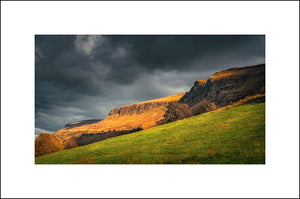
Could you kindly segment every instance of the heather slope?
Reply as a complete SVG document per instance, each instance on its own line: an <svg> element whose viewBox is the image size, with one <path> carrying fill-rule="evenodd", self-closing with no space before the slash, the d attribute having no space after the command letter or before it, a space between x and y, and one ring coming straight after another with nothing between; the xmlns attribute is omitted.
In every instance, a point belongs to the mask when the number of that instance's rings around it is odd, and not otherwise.
<svg viewBox="0 0 300 199"><path fill-rule="evenodd" d="M256 163L261 164L265 164L265 108L264 97L249 101L244 104L225 108L195 116L178 121L130 134L112 138L95 143L68 150L62 151L36 158L36 164L83 164L87 163L106 164L125 164L129 163L140 164L158 164L162 163L179 164L245 164L251 164Z"/></svg>

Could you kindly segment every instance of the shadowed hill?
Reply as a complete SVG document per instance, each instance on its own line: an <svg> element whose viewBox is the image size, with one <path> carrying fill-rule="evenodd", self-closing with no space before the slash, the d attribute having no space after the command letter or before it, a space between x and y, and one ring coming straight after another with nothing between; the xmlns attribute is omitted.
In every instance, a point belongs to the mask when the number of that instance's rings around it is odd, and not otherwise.
<svg viewBox="0 0 300 199"><path fill-rule="evenodd" d="M260 65L240 68L232 68L216 72L213 76L208 79L197 80L192 88L181 98L180 102L188 104L190 109L194 115L218 109L219 108L231 104L240 100L248 96L252 96L258 94L265 94L265 64Z"/></svg>
<svg viewBox="0 0 300 199"><path fill-rule="evenodd" d="M69 129L71 128L78 127L83 125L96 123L102 120L100 119L94 119L92 120L86 120L75 122L70 123L66 125L65 124L65 128Z"/></svg>

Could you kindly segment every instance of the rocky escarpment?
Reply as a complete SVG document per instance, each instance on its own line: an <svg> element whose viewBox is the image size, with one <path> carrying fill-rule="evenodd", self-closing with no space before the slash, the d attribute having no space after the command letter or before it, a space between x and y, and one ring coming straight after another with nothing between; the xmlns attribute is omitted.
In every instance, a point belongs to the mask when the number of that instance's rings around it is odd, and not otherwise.
<svg viewBox="0 0 300 199"><path fill-rule="evenodd" d="M115 108L112 109L108 115L109 116L123 116L128 115L141 114L151 110L158 107L165 107L167 106L169 102L149 102L147 103L141 103L124 106Z"/></svg>
<svg viewBox="0 0 300 199"><path fill-rule="evenodd" d="M249 67L237 68L226 69L226 70L216 72L211 78L207 79L199 80L195 82L193 87L180 99L180 102L188 104L190 109L194 115L210 111L233 103L238 101L243 98L257 94L261 94L265 93L265 64L254 66Z"/></svg>
<svg viewBox="0 0 300 199"><path fill-rule="evenodd" d="M97 141L111 137L134 132L143 129L147 129L152 127L157 126L157 122L162 120L168 108L167 107L170 103L179 101L184 94L183 93L153 100L124 106L112 109L105 119L100 121L87 121L71 123L64 128L54 133L53 132L53 137L62 144L68 140L73 139L77 142L78 145L89 143L93 141Z"/></svg>
<svg viewBox="0 0 300 199"><path fill-rule="evenodd" d="M147 101L142 102L129 105L122 106L122 107L113 108L105 119L106 119L112 116L122 116L140 114L150 111L157 108L164 108L171 102L176 102L180 100L183 96L185 94L181 93L179 94L177 94L165 97Z"/></svg>

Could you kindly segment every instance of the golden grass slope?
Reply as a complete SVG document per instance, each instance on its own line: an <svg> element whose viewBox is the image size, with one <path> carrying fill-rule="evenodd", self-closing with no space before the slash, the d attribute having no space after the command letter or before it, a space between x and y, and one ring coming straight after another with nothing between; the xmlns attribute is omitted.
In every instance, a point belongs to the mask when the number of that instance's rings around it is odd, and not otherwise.
<svg viewBox="0 0 300 199"><path fill-rule="evenodd" d="M162 120L167 108L168 102L179 101L184 94L184 93L147 101L117 108L116 109L128 108L133 107L133 114L126 114L122 115L113 113L111 113L103 120L96 123L83 125L70 128L71 127L66 127L54 133L53 134L54 138L61 142L62 142L73 137L77 137L84 133L101 133L115 131L129 130L133 130L138 128L147 129L152 127L157 126L157 121ZM140 107L141 109L137 114L136 107ZM148 109L142 109L148 106Z"/></svg>
<svg viewBox="0 0 300 199"><path fill-rule="evenodd" d="M244 67L239 67L231 68L215 72L214 75L209 79L214 80L224 78L230 78L234 76L240 76L248 74L252 74L259 73L262 71L264 71L264 65L260 65L256 66Z"/></svg>
<svg viewBox="0 0 300 199"><path fill-rule="evenodd" d="M178 101L183 97L184 93L179 93L181 94L177 94L165 97L152 100L141 102L142 103L157 102L165 102Z"/></svg>

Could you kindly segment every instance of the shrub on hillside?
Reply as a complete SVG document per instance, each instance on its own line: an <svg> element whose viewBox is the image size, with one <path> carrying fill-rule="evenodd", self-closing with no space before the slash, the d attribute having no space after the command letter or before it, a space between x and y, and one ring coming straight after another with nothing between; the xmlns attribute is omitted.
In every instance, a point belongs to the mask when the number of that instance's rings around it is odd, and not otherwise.
<svg viewBox="0 0 300 199"><path fill-rule="evenodd" d="M41 133L36 137L35 142L35 155L36 157L51 153L56 152L62 150L63 150L64 147L55 140L51 135L52 134L46 133Z"/></svg>
<svg viewBox="0 0 300 199"><path fill-rule="evenodd" d="M187 104L176 102L171 102L173 103L169 103L167 107L167 110L164 116L164 119L161 120L156 123L159 125L160 125L172 122L186 118L192 116L192 114Z"/></svg>
<svg viewBox="0 0 300 199"><path fill-rule="evenodd" d="M78 145L76 141L72 139L65 141L64 144L64 149L69 149L73 148L78 147Z"/></svg>

